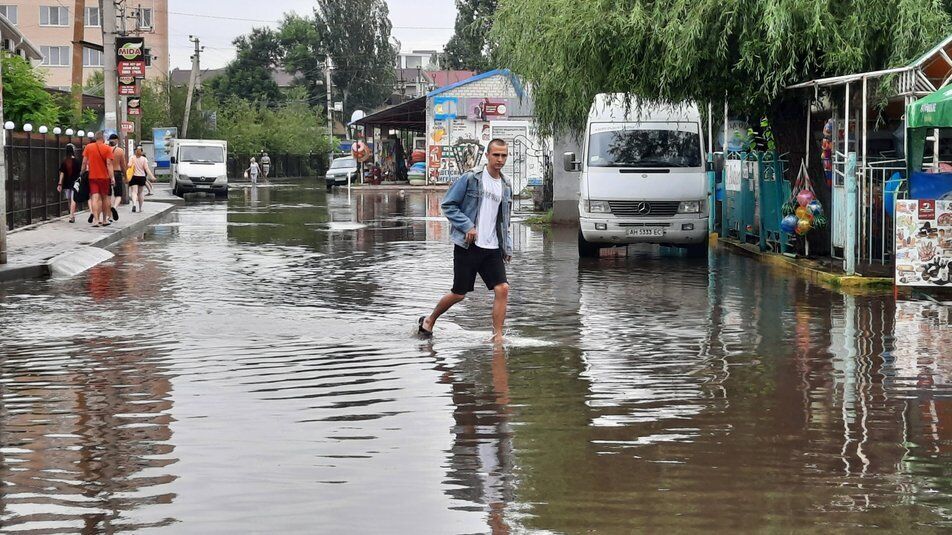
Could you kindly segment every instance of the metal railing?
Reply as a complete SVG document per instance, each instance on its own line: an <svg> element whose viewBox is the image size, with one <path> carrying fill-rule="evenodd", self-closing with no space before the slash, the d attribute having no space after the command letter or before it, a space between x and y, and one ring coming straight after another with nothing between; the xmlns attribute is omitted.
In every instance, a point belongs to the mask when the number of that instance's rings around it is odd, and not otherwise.
<svg viewBox="0 0 952 535"><path fill-rule="evenodd" d="M6 191L7 228L11 230L68 214L69 204L64 194L57 191L58 169L66 154L64 149L69 142L76 147L77 166L81 161L83 147L93 140L71 136L9 131L4 149L7 164Z"/></svg>
<svg viewBox="0 0 952 535"><path fill-rule="evenodd" d="M893 259L894 249L894 221L886 206L890 204L894 215L895 199L905 199L908 189L906 185L906 161L899 159L868 161L865 167L859 167L858 188L861 208L858 213L859 247L858 255L860 262L872 263L877 261L884 266L888 259Z"/></svg>

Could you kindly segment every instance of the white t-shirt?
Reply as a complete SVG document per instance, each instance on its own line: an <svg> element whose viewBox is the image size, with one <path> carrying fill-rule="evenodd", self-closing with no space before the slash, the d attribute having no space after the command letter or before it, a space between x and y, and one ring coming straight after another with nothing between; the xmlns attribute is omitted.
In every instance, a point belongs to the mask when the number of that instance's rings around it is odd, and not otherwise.
<svg viewBox="0 0 952 535"><path fill-rule="evenodd" d="M492 178L487 171L482 171L481 176L482 197L477 218L477 237L475 246L486 249L498 249L499 247L496 225L499 208L502 201L503 183L501 178Z"/></svg>

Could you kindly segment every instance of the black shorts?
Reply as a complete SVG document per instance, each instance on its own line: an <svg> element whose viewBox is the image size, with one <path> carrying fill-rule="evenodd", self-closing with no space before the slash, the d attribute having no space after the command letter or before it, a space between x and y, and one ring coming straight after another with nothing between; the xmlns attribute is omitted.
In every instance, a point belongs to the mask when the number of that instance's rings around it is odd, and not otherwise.
<svg viewBox="0 0 952 535"><path fill-rule="evenodd" d="M454 245L454 277L451 292L458 295L463 295L474 290L474 284L478 273L488 289L492 289L499 284L508 282L507 280L502 249L483 249L471 244L469 249Z"/></svg>
<svg viewBox="0 0 952 535"><path fill-rule="evenodd" d="M129 182L129 186L137 186L144 187L146 184L146 176L133 176Z"/></svg>
<svg viewBox="0 0 952 535"><path fill-rule="evenodd" d="M119 171L114 171L114 179L115 183L113 185L113 196L117 197L121 197L123 192L123 172Z"/></svg>

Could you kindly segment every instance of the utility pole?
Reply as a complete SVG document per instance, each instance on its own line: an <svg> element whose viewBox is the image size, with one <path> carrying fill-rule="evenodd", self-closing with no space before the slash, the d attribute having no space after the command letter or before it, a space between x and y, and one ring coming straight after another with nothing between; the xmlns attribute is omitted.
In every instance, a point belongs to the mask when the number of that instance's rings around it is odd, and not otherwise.
<svg viewBox="0 0 952 535"><path fill-rule="evenodd" d="M75 0L74 5L72 53L71 90L73 102L74 113L76 117L81 117L82 112L83 94L83 56L84 22L85 4L84 0Z"/></svg>
<svg viewBox="0 0 952 535"><path fill-rule="evenodd" d="M2 72L2 63L0 63L0 130L2 130L0 148L0 264L7 264L7 229L6 206L6 173L5 148L7 132L3 125L3 95Z"/></svg>
<svg viewBox="0 0 952 535"><path fill-rule="evenodd" d="M332 107L332 83L331 78L332 62L329 54L325 59L325 82L327 97L326 105L327 121L328 134L331 142L328 158L328 167L333 160L334 150L334 145Z"/></svg>
<svg viewBox="0 0 952 535"><path fill-rule="evenodd" d="M116 54L117 14L115 0L100 0L100 9L102 20L104 72L104 91L105 109L104 126L118 131L118 112L117 63Z"/></svg>
<svg viewBox="0 0 952 535"><path fill-rule="evenodd" d="M192 99L196 83L199 77L200 59L200 54L201 50L199 37L189 35L189 39L194 45L194 53L192 57L192 69L190 77L181 135L183 139L187 138L188 125Z"/></svg>

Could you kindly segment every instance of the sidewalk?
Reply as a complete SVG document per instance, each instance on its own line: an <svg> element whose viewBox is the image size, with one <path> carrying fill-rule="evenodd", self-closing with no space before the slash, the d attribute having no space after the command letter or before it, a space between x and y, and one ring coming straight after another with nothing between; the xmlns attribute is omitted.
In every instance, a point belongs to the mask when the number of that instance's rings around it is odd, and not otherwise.
<svg viewBox="0 0 952 535"><path fill-rule="evenodd" d="M150 199L165 197L157 187L155 194L147 199L142 213L131 213L131 203L118 208L120 219L107 227L93 227L87 223L88 211L77 213L76 223L68 223L68 216L21 228L8 233L8 264L0 265L0 282L45 277L55 274L74 275L112 257L112 253L102 249L144 230L152 223L160 219L176 207L168 202L155 202Z"/></svg>
<svg viewBox="0 0 952 535"><path fill-rule="evenodd" d="M796 258L781 254L770 252L763 252L755 245L741 243L735 240L721 237L711 239L716 241L718 247L723 247L737 253L754 258L764 263L774 267L795 273L814 282L822 284L837 290L855 292L855 291L892 290L894 286L894 278L857 275L848 275L841 270L832 269L828 266L816 261L804 258Z"/></svg>

